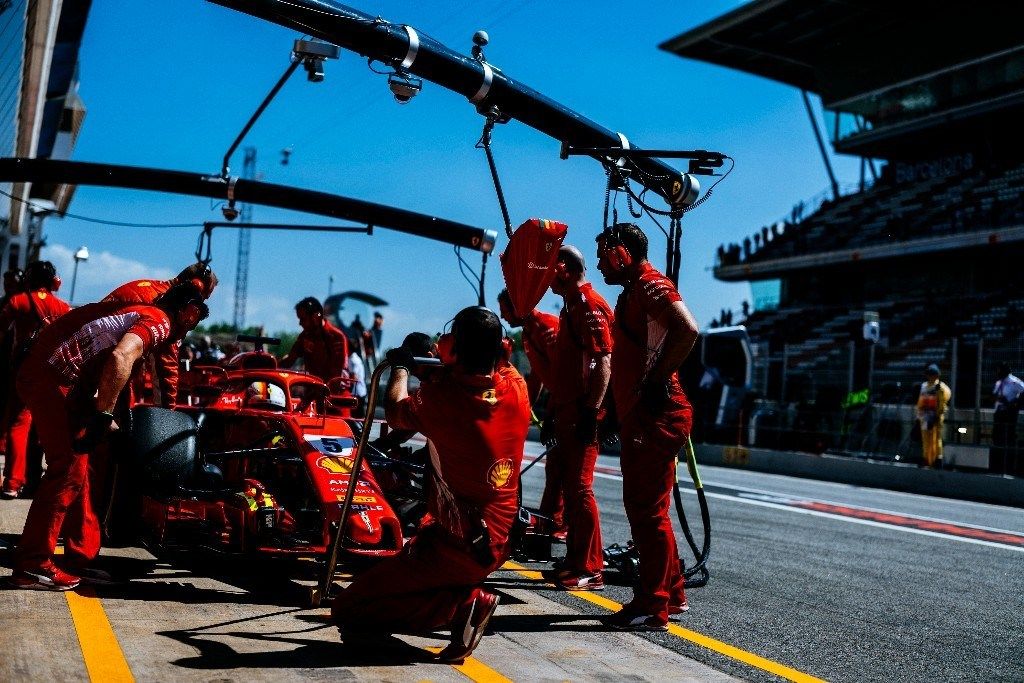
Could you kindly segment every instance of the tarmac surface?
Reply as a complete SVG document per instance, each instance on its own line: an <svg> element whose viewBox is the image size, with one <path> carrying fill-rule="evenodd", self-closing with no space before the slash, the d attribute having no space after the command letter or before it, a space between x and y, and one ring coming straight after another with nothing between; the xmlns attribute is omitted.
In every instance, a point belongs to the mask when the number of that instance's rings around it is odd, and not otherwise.
<svg viewBox="0 0 1024 683"><path fill-rule="evenodd" d="M204 555L156 559L143 549L106 549L97 564L125 582L66 594L0 590L0 680L279 681L301 680L466 681L664 681L788 680L875 681L1024 681L1024 510L722 468L701 469L713 521L709 585L689 591L691 609L664 634L627 634L605 630L596 620L631 598L627 585L610 585L603 593L564 593L543 582L535 571L542 565L508 566L490 579L503 598L488 635L466 665L455 667L434 663L430 649L442 646L447 638L399 636L376 645L343 646L324 609L302 609L309 574L300 567L249 566ZM630 537L621 504L617 457L602 457L595 487L601 507L604 543L624 542ZM0 503L0 547L14 543L29 501L4 501ZM695 491L685 485L684 500L698 543L703 539ZM525 501L536 502L544 479L539 465L524 476ZM0 550L0 575L9 574L10 553ZM625 583L609 571L611 583Z"/></svg>

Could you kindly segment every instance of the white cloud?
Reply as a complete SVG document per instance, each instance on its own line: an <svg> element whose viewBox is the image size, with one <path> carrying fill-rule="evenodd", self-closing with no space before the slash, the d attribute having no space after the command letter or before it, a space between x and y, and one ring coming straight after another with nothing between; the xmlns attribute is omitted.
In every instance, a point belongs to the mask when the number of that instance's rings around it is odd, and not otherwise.
<svg viewBox="0 0 1024 683"><path fill-rule="evenodd" d="M80 262L75 287L75 303L80 304L100 300L119 285L133 280L144 279L168 279L176 273L164 267L153 266L137 261L117 256L107 251L91 252L87 261ZM72 281L75 277L73 250L61 244L51 244L41 250L41 259L52 261L64 283L60 293L66 299L70 298Z"/></svg>

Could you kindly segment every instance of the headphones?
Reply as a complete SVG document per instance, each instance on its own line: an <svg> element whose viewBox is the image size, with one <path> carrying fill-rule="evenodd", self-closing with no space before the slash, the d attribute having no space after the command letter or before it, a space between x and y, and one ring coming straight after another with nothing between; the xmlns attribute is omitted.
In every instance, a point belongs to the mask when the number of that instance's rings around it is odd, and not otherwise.
<svg viewBox="0 0 1024 683"><path fill-rule="evenodd" d="M455 336L453 332L448 332L440 335L436 343L437 346L438 356L444 365L449 365L454 364L456 359L455 348Z"/></svg>
<svg viewBox="0 0 1024 683"><path fill-rule="evenodd" d="M451 321L451 331L440 335L436 343L439 357L443 364L450 365L455 363L459 355L458 333L460 317L465 313L473 311L484 311L497 318L493 311L485 307L477 306L462 310ZM501 340L498 355L498 361L507 360L511 357L512 345L511 340L503 336Z"/></svg>
<svg viewBox="0 0 1024 683"><path fill-rule="evenodd" d="M603 242L603 253L610 268L616 272L621 272L630 267L633 263L633 257L624 245L617 225L607 227L602 236Z"/></svg>
<svg viewBox="0 0 1024 683"><path fill-rule="evenodd" d="M23 280L26 287L31 288L38 288L40 280L46 282L42 286L54 292L58 291L62 283L61 279L57 273L55 266L50 261L37 261L27 265L24 273Z"/></svg>

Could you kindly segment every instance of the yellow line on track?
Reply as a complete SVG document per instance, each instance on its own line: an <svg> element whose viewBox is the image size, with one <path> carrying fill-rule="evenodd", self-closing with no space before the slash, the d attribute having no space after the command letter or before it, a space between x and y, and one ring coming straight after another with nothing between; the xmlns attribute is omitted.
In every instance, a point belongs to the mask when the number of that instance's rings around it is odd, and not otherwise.
<svg viewBox="0 0 1024 683"><path fill-rule="evenodd" d="M752 666L797 683L825 683L823 680L774 661L749 652L670 622L667 631L671 634ZM618 611L624 605L592 592L576 591L567 591L573 596L612 611ZM502 569L514 571L525 578L543 580L542 574L537 571L529 570L513 562L506 562Z"/></svg>
<svg viewBox="0 0 1024 683"><path fill-rule="evenodd" d="M467 657L462 665L451 665L455 670L464 675L471 680L480 683L513 683L511 680L477 660L471 657ZM441 647L428 647L426 649L435 654L441 651Z"/></svg>
<svg viewBox="0 0 1024 683"><path fill-rule="evenodd" d="M99 599L90 587L80 586L74 591L65 591L64 595L68 604L90 681L120 683L134 683L134 678ZM63 554L63 546L57 546L55 554Z"/></svg>
<svg viewBox="0 0 1024 683"><path fill-rule="evenodd" d="M81 587L75 592L68 590L65 594L78 637L86 667L91 681L107 683L130 683L135 681L133 676L100 601L90 587Z"/></svg>

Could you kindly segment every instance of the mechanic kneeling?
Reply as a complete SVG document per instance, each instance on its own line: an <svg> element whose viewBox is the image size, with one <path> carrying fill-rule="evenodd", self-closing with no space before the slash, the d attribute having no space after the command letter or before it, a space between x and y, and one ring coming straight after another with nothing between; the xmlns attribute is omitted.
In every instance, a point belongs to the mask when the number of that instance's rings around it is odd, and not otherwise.
<svg viewBox="0 0 1024 683"><path fill-rule="evenodd" d="M386 559L357 578L335 601L332 612L344 639L396 632L424 632L447 627L452 631L451 643L438 655L441 662L460 663L479 643L499 600L480 584L509 557L509 535L517 511L518 475L531 414L525 381L513 367L499 363L502 346L502 328L497 316L487 308L469 307L453 318L452 333L438 341L445 368L410 394L407 383L413 354L401 347L387 353L392 366L385 405L388 422L399 429L416 429L429 439L432 485L428 511L418 532L399 555Z"/></svg>

